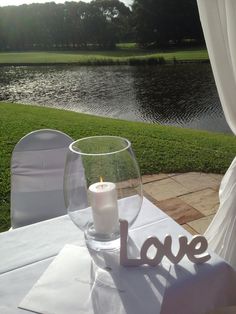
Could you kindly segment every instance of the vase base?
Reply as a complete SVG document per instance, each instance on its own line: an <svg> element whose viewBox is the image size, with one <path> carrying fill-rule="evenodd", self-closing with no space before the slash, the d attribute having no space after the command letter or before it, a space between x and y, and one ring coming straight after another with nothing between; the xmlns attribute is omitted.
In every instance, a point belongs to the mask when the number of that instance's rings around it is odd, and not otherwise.
<svg viewBox="0 0 236 314"><path fill-rule="evenodd" d="M114 236L110 239L101 239L93 237L92 238L89 234L85 233L85 241L88 248L97 251L105 250L108 251L112 251L119 250L120 248L120 236L118 233L116 237L113 235Z"/></svg>

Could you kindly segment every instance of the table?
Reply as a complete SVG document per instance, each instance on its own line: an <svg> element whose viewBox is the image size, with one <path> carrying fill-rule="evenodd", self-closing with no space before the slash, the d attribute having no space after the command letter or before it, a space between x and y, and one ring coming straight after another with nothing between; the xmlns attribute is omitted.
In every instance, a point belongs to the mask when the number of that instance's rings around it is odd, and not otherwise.
<svg viewBox="0 0 236 314"><path fill-rule="evenodd" d="M65 244L73 244L84 246L84 241L82 232L72 223L67 215L17 229L0 234L0 314L23 314L28 312L17 307L18 305L34 284ZM170 271L167 275L167 286L161 308L161 314L204 314L208 311L218 307L236 305L236 276L234 270L223 260L211 252L212 257L210 261L204 264L198 265L193 264L184 258L178 265L172 265ZM137 246L140 247L148 236L156 235L162 241L167 233L171 234L174 239L173 244L174 248L178 248L177 240L179 235L185 235L190 238L191 235L162 211L144 198L143 206L137 219L130 231L130 235L134 240Z"/></svg>

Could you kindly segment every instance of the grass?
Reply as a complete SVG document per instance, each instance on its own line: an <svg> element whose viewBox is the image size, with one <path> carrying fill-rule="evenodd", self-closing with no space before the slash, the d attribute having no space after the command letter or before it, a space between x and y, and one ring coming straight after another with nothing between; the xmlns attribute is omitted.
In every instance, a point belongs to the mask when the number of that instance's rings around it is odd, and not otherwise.
<svg viewBox="0 0 236 314"><path fill-rule="evenodd" d="M135 60L140 63L140 59L143 62L150 60L161 58L168 62L173 60L180 61L185 61L208 60L208 55L206 49L201 49L173 50L164 52L144 50L136 47L135 45L130 43L131 44L121 44L116 50L106 51L100 51L102 50L94 51L90 50L86 51L62 51L58 52L54 51L48 52L0 52L0 64L41 64L74 63L82 65L109 64L131 64L135 64Z"/></svg>
<svg viewBox="0 0 236 314"><path fill-rule="evenodd" d="M137 44L133 42L128 42L130 43L120 43L116 44L116 48L123 49L133 49L138 48L138 45Z"/></svg>
<svg viewBox="0 0 236 314"><path fill-rule="evenodd" d="M101 135L114 135L128 138L131 142L139 163L142 174L152 174L162 172L180 172L197 171L219 173L224 173L230 164L236 154L236 140L234 136L180 128L163 126L138 122L131 122L120 120L92 116L63 110L7 103L0 103L0 203L0 231L6 230L10 224L9 212L10 204L10 161L13 148L20 138L31 131L43 128L51 128L61 130L76 139L88 136Z"/></svg>

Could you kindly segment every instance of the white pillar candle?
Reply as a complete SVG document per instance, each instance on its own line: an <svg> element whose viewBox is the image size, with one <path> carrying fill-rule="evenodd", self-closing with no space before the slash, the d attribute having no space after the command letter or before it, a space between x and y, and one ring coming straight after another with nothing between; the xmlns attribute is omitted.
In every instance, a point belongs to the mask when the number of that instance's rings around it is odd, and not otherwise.
<svg viewBox="0 0 236 314"><path fill-rule="evenodd" d="M92 184L89 188L89 192L93 216L94 226L96 232L102 234L110 234L118 231L119 227L118 202L117 204L117 192L115 184L111 182L99 182Z"/></svg>

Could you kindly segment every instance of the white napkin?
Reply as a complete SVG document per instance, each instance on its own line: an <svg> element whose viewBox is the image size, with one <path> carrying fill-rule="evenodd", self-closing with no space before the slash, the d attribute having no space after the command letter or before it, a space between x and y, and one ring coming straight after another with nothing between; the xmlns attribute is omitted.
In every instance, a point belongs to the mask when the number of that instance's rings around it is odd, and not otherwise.
<svg viewBox="0 0 236 314"><path fill-rule="evenodd" d="M155 267L137 267L126 268L119 265L119 257L117 253L107 253L102 256L96 257L96 263L92 260L87 248L70 245L66 245L19 305L20 308L43 314L80 314L84 313L89 314L122 314L126 313L133 314L141 314L145 313L152 314L156 314L160 313L162 302L170 267L169 264ZM102 268L96 264L98 260L102 261Z"/></svg>

